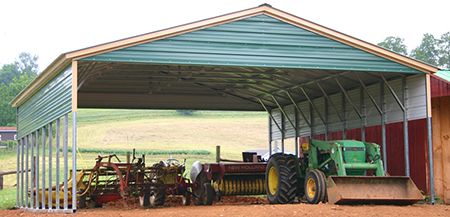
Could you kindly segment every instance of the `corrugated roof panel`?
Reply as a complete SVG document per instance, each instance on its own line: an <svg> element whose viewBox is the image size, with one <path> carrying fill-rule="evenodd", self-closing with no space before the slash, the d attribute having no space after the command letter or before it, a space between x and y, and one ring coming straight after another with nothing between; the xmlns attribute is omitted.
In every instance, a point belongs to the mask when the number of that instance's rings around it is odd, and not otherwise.
<svg viewBox="0 0 450 217"><path fill-rule="evenodd" d="M205 65L266 67L338 70L371 71L384 72L419 73L419 71L349 46L265 15L260 15L192 32L152 42L142 44L82 59L92 61L153 63L162 64Z"/></svg>
<svg viewBox="0 0 450 217"><path fill-rule="evenodd" d="M441 70L437 72L433 75L435 75L449 82L450 82L450 70Z"/></svg>

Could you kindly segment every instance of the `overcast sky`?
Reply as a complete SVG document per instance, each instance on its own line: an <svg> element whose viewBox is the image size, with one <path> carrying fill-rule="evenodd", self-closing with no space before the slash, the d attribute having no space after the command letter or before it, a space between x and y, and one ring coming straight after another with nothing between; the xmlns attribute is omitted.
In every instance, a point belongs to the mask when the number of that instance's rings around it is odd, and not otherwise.
<svg viewBox="0 0 450 217"><path fill-rule="evenodd" d="M41 71L61 53L156 30L257 6L263 3L268 3L277 8L298 16L342 32L373 43L378 43L388 36L392 35L404 38L409 51L419 44L424 33L431 33L438 36L450 30L450 0L424 0L420 1L382 0L365 1L361 0L308 0L281 0L275 1L267 0L263 1L255 0L224 0L220 1L208 0L181 0L177 1L169 0L159 1L155 0L139 1L132 0L122 1L107 0L103 1L85 0L66 1L62 0L0 0L0 65L14 61L20 52L25 51L39 56L39 65Z"/></svg>

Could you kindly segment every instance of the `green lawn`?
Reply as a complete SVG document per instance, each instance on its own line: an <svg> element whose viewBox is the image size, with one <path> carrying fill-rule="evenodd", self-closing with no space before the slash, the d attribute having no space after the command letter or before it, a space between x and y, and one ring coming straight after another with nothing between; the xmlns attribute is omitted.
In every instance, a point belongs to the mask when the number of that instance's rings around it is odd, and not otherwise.
<svg viewBox="0 0 450 217"><path fill-rule="evenodd" d="M15 207L16 195L16 189L14 188L6 188L2 190L0 190L0 209L10 209Z"/></svg>

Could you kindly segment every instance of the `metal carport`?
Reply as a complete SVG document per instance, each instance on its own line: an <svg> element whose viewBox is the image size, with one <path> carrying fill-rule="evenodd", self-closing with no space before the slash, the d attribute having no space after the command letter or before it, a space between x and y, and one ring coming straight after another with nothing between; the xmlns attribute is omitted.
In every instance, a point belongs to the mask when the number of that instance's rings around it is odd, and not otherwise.
<svg viewBox="0 0 450 217"><path fill-rule="evenodd" d="M72 176L76 176L77 108L195 109L216 110L269 111L269 147L275 139L282 142L287 138L295 138L297 149L299 140L309 136L326 139L355 138L355 129L359 129L360 139L380 138L385 166L390 167L386 158L389 146L386 127L390 123L401 123L403 164L405 175L410 175L410 156L419 155L420 160L432 155L431 137L430 74L437 72L438 68L417 61L279 10L267 5L257 7L204 20L62 54L22 92L11 102L18 111L18 134L19 141L17 163L18 168L17 207L47 210L53 208L51 201L33 204L33 201L45 201L45 197L32 199L27 193L30 189L52 187L51 175L59 176L59 168L52 172L51 158L56 155L52 148L52 142L56 143L57 151L61 145L65 161L67 161L68 147L72 147ZM408 123L418 119L426 120L427 153L410 152ZM75 211L76 205L69 208L67 198L76 194L76 185L73 181L72 191L61 205L57 199L56 210ZM429 169L429 193L434 202L433 170ZM365 128L380 126L381 135L372 135ZM68 163L63 161L64 169L62 180L67 183ZM433 168L432 156L428 158L428 168ZM53 125L56 125L56 139L47 139L53 137ZM68 124L72 125L70 142ZM70 112L72 120L68 120ZM72 204L76 204L74 196Z"/></svg>

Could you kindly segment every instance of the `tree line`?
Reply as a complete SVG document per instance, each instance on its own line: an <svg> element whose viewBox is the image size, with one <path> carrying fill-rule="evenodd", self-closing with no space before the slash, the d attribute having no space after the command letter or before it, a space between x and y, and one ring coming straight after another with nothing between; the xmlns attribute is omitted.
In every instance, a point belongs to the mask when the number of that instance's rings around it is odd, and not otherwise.
<svg viewBox="0 0 450 217"><path fill-rule="evenodd" d="M0 69L0 126L16 126L16 110L11 107L10 103L14 98L18 94L37 76L38 71L37 56L28 53L23 52L19 56L17 60L12 63L7 64L3 65Z"/></svg>
<svg viewBox="0 0 450 217"><path fill-rule="evenodd" d="M16 126L16 110L10 106L10 102L38 75L38 63L37 65L38 56L24 52L19 55L17 60L12 63L3 65L0 70L0 126ZM431 34L424 34L420 45L410 51L409 52L403 38L392 36L387 37L381 42L378 45L385 48L403 55L411 57L429 64L448 69L450 68L450 31L438 37ZM192 110L184 110L179 112L183 115L192 115Z"/></svg>
<svg viewBox="0 0 450 217"><path fill-rule="evenodd" d="M432 65L440 67L446 69L450 69L450 31L438 37L436 37L431 34L424 34L420 45L409 52L408 51L403 38L392 36L385 38L382 42L378 43L378 45L385 48L400 54L405 55Z"/></svg>

